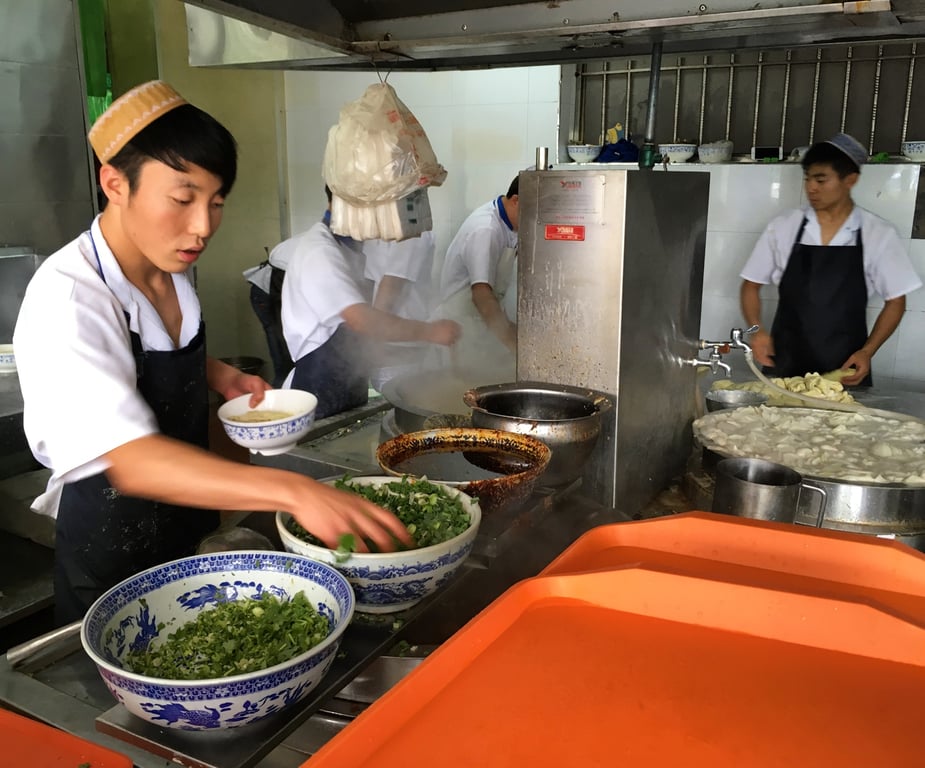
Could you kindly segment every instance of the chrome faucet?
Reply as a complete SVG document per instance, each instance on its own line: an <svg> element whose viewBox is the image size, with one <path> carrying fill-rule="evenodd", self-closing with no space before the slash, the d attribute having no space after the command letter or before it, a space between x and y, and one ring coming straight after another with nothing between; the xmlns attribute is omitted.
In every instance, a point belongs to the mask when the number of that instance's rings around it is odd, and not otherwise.
<svg viewBox="0 0 925 768"><path fill-rule="evenodd" d="M727 377L731 376L731 366L723 360L723 354L727 353L733 348L739 349L751 355L751 348L744 338L757 331L759 326L755 325L747 329L735 328L731 329L730 333L731 341L712 341L701 339L698 343L698 349L703 350L709 349L710 353L707 360L696 358L689 360L682 360L682 364L694 367L709 367L715 376L721 368Z"/></svg>

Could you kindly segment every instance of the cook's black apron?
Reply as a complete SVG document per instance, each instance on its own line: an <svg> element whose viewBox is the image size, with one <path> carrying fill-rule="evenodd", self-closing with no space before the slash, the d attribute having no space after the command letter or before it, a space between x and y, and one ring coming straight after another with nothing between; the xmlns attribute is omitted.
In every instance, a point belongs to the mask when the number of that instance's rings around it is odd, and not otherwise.
<svg viewBox="0 0 925 768"><path fill-rule="evenodd" d="M349 329L345 323L341 323L330 339L318 348L296 361L291 388L311 392L319 399L315 415L319 419L365 404L368 400L368 357L362 337Z"/></svg>
<svg viewBox="0 0 925 768"><path fill-rule="evenodd" d="M800 241L807 222L804 218L795 239L788 262L779 286L779 302L771 330L775 350L773 367L766 367L764 372L774 376L801 376L811 372L823 373L838 369L855 352L862 348L868 338L866 311L868 296L864 270L861 230L857 230L856 243L846 246L822 246L804 245ZM872 378L869 373L860 385L871 386Z"/></svg>
<svg viewBox="0 0 925 768"><path fill-rule="evenodd" d="M104 472L64 486L56 520L55 571L56 621L63 624L80 619L95 599L115 584L147 568L194 553L200 539L219 525L218 512L183 507L123 495L111 487ZM170 351L144 351L138 334L131 332L132 351L136 362L138 390L154 413L161 433L204 448L208 447L208 395L204 322L200 326L194 339L184 348ZM97 254L97 262L101 277L105 278Z"/></svg>

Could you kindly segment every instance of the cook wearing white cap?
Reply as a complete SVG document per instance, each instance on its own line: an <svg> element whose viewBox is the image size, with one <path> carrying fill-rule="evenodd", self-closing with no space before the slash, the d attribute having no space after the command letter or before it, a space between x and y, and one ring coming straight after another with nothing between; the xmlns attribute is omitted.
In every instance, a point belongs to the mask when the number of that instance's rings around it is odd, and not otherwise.
<svg viewBox="0 0 925 768"><path fill-rule="evenodd" d="M13 338L24 405L24 429L33 453L52 473L47 492L33 508L56 517L55 576L56 618L62 623L79 619L96 598L118 582L146 568L193 553L199 540L220 522L216 510L288 510L327 544L335 547L340 535L354 532L362 550L368 537L387 548L394 547L392 535L409 538L396 517L354 495L341 492L296 473L233 462L208 452L209 388L228 398L250 393L252 407L262 400L268 383L207 356L199 300L186 273L202 254L221 221L224 202L235 181L237 152L233 136L211 116L188 103L168 84L154 80L121 96L95 124L88 138L101 163L99 182L108 204L87 231L49 257L36 272L24 295Z"/></svg>
<svg viewBox="0 0 925 768"><path fill-rule="evenodd" d="M853 368L854 372L842 380L845 385L872 384L871 358L896 329L905 311L905 296L922 285L895 227L878 216L855 205L850 195L869 153L854 137L841 133L810 148L802 160L808 207L777 216L766 228L742 271L741 303L746 325L761 325L761 285L778 284L779 302L769 334L762 326L750 341L756 359L770 375L786 376ZM871 330L867 327L866 311L870 295L879 295L885 303Z"/></svg>

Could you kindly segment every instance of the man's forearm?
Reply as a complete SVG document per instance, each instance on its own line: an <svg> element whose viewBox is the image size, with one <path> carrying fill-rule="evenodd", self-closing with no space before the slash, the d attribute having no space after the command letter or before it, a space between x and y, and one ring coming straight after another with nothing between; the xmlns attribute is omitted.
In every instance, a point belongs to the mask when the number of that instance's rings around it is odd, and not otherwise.
<svg viewBox="0 0 925 768"><path fill-rule="evenodd" d="M742 313L745 321L746 326L761 325L761 307L760 284L745 280L742 284L740 291L740 301Z"/></svg>
<svg viewBox="0 0 925 768"><path fill-rule="evenodd" d="M471 290L472 300L479 314L490 331L506 346L513 351L516 347L516 326L511 323L489 285L484 283L473 285Z"/></svg>
<svg viewBox="0 0 925 768"><path fill-rule="evenodd" d="M906 302L905 296L885 301L884 306L877 318L870 334L862 349L873 356L886 340L891 336L898 326L905 312Z"/></svg>

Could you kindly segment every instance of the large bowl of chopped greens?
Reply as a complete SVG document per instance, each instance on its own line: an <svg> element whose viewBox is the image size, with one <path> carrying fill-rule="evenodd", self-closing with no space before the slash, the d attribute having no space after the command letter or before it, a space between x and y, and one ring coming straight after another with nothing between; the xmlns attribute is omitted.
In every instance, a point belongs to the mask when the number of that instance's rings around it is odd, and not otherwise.
<svg viewBox="0 0 925 768"><path fill-rule="evenodd" d="M284 546L288 551L304 555L335 567L349 580L356 594L357 610L367 613L391 613L409 608L450 581L456 574L470 553L481 521L481 508L476 500L455 488L411 477L366 476L325 480L339 488L357 493L396 514L406 526L418 547L386 553L362 553L353 551L354 542L343 536L339 549L330 549L307 532L287 513L277 512L277 527Z"/></svg>
<svg viewBox="0 0 925 768"><path fill-rule="evenodd" d="M320 682L334 658L343 633L352 618L355 605L353 590L337 569L291 552L235 551L188 557L145 570L107 591L91 607L82 621L81 641L110 691L132 714L160 726L186 730L214 730L246 725L278 712L304 698Z"/></svg>

